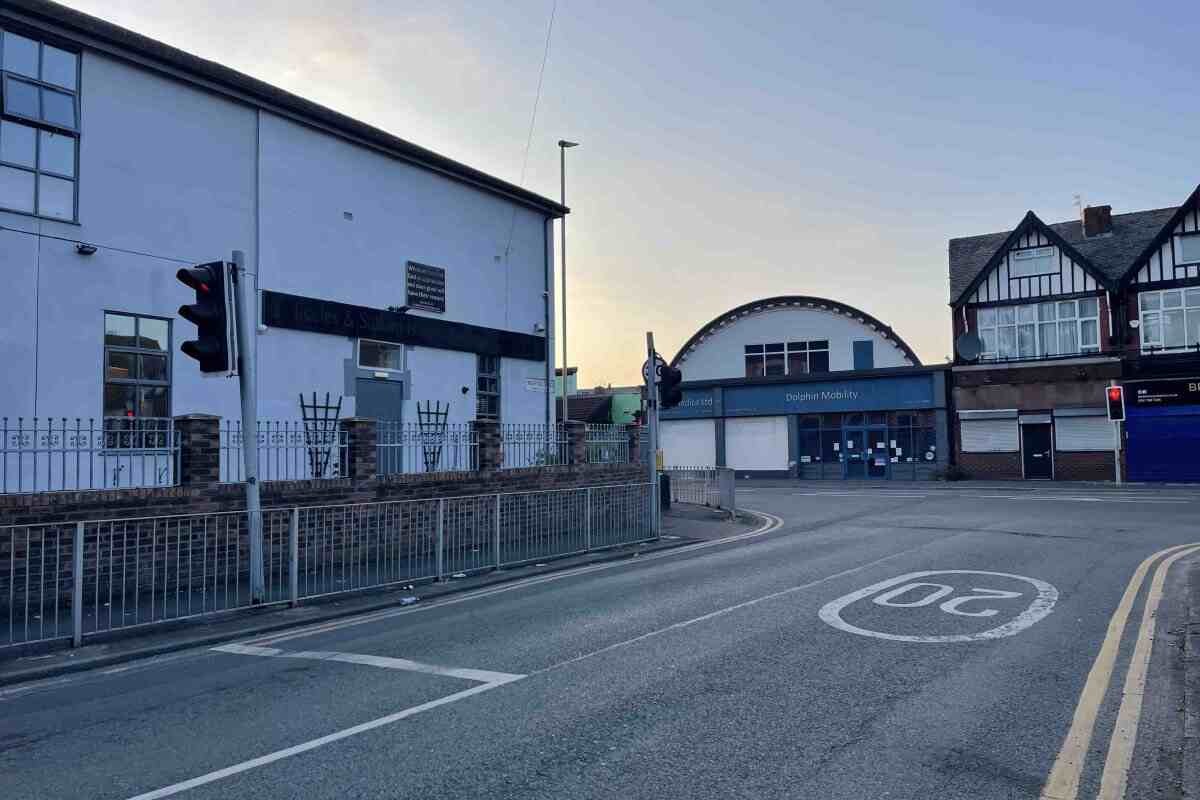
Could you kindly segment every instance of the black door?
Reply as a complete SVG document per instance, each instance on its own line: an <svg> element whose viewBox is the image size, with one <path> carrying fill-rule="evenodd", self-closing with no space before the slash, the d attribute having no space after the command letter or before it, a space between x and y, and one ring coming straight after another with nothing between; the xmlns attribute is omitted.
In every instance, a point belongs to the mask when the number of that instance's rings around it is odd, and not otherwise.
<svg viewBox="0 0 1200 800"><path fill-rule="evenodd" d="M1051 424L1026 424L1020 426L1022 431L1022 444L1025 479L1051 479L1053 475Z"/></svg>

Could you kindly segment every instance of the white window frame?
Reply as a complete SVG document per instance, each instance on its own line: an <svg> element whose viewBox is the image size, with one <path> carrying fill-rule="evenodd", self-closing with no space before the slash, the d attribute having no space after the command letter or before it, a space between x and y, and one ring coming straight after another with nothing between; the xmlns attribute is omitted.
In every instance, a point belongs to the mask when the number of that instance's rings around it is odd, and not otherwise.
<svg viewBox="0 0 1200 800"><path fill-rule="evenodd" d="M1196 341L1187 341L1187 335L1191 321L1200 317L1200 287L1193 286L1144 292L1138 292L1139 326L1139 339L1142 349L1154 352L1179 352L1195 348L1200 341L1200 335ZM1165 330L1165 312L1182 311L1184 316L1184 342L1177 345L1167 345L1164 340ZM1172 300L1173 296L1178 296L1179 305L1166 306L1168 301ZM1200 323L1196 323L1197 330L1200 331Z"/></svg>
<svg viewBox="0 0 1200 800"><path fill-rule="evenodd" d="M1010 251L1009 268L1009 278L1020 278L1054 274L1060 271L1055 258L1055 248L1051 246L1039 246L1041 247L1023 248ZM1046 265L1044 269L1039 266L1044 260ZM1024 265L1025 269L1018 268L1018 264Z"/></svg>
<svg viewBox="0 0 1200 800"><path fill-rule="evenodd" d="M1039 302L977 308L977 330L984 344L981 360L992 361L1022 360L1063 356L1094 355L1101 351L1099 296L1067 299L1048 299ZM1073 323L1076 348L1064 353L1061 347L1061 326ZM1020 352L1021 328L1033 328L1033 352L1025 355ZM1011 331L1014 353L1003 357L1000 352L1001 331ZM1096 339L1094 344L1083 345L1084 322L1095 322ZM1089 301L1095 303L1096 311L1094 315L1080 316L1081 304ZM1045 328L1051 326L1055 329L1054 352L1049 351ZM1011 321L1002 321L1009 311L1011 311ZM1069 304L1073 311L1065 309Z"/></svg>
<svg viewBox="0 0 1200 800"><path fill-rule="evenodd" d="M357 343L356 352L356 360L357 366L361 369L375 371L383 371L395 373L404 371L407 367L407 353L403 344L381 340L377 340L368 338L359 338ZM369 342L399 349L401 356L401 364L399 368L382 367L362 364L362 342Z"/></svg>
<svg viewBox="0 0 1200 800"><path fill-rule="evenodd" d="M831 368L821 372L812 371L810 353L825 353L827 364L830 351L829 340L821 340L772 342L771 345L783 344L783 350L774 350L767 352L767 344L752 344L744 346L743 367L751 359L762 359L763 369L763 375L756 377L777 377L802 374L826 374ZM783 356L784 372L780 375L767 375L766 370L766 359L771 356ZM805 363L807 368L802 372L792 372L790 366L792 354L806 354ZM818 344L823 345L819 347L812 346Z"/></svg>
<svg viewBox="0 0 1200 800"><path fill-rule="evenodd" d="M1176 235L1177 244L1175 248L1175 254L1177 258L1176 267L1187 265L1200 264L1200 233L1187 233L1189 234ZM1196 251L1190 259L1184 256L1184 242L1190 242L1190 248Z"/></svg>

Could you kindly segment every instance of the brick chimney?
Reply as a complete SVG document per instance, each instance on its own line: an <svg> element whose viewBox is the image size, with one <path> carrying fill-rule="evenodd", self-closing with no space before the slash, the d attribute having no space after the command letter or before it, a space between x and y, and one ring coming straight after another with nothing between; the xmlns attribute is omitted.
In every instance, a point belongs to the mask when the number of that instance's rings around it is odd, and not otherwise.
<svg viewBox="0 0 1200 800"><path fill-rule="evenodd" d="M1082 216L1083 231L1085 238L1091 238L1112 233L1111 206L1105 205L1093 207L1089 206L1083 209Z"/></svg>

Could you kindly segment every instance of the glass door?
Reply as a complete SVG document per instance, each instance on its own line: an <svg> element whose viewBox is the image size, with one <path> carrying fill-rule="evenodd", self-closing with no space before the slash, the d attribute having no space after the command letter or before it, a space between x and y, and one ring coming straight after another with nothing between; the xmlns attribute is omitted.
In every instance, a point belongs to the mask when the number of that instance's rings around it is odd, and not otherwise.
<svg viewBox="0 0 1200 800"><path fill-rule="evenodd" d="M868 478L877 479L884 479L888 478L890 454L889 443L887 436L888 432L886 428L879 428L866 431L866 472Z"/></svg>
<svg viewBox="0 0 1200 800"><path fill-rule="evenodd" d="M866 446L867 438L865 429L845 429L844 434L844 455L845 479L861 479L867 477Z"/></svg>

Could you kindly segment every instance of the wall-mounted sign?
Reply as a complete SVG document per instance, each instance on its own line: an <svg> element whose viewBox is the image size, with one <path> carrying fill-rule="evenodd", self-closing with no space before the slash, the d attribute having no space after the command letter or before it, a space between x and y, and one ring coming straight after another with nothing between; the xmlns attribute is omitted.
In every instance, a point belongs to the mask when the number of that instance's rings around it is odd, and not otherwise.
<svg viewBox="0 0 1200 800"><path fill-rule="evenodd" d="M406 265L406 304L409 308L430 311L438 313L445 313L446 301L445 269L410 261Z"/></svg>
<svg viewBox="0 0 1200 800"><path fill-rule="evenodd" d="M936 407L932 375L921 374L838 381L834 380L793 384L748 385L728 387L724 392L724 411L727 416L743 416L767 414L808 413L913 409Z"/></svg>
<svg viewBox="0 0 1200 800"><path fill-rule="evenodd" d="M1126 387L1125 398L1128 404L1138 407L1174 406L1200 404L1200 378L1174 380L1161 380L1131 383Z"/></svg>

